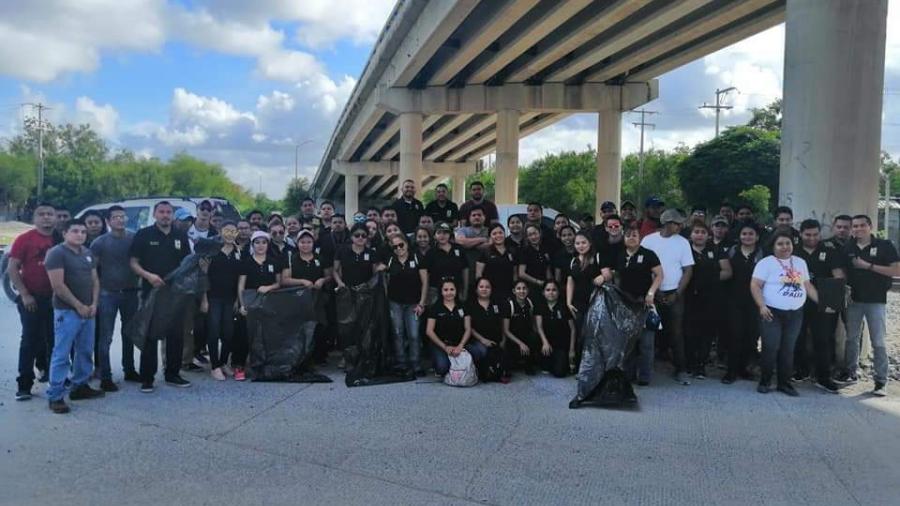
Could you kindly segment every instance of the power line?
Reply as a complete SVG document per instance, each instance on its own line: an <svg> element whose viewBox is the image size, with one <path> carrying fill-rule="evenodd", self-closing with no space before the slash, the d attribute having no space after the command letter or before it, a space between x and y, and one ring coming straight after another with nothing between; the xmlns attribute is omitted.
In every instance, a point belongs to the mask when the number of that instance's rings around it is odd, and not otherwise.
<svg viewBox="0 0 900 506"><path fill-rule="evenodd" d="M22 103L23 106L27 105L37 110L39 141L39 159L37 189L37 200L40 201L42 196L45 169L44 162L43 135L44 130L43 111L51 109L39 102L37 103Z"/></svg>
<svg viewBox="0 0 900 506"><path fill-rule="evenodd" d="M733 108L733 106L727 105L722 105L722 96L725 95L731 91L737 91L736 87L732 86L724 89L716 89L715 93L716 97L716 101L715 105L709 105L705 103L697 108L702 109L715 109L715 137L718 137L719 133L720 115L722 110L729 110Z"/></svg>
<svg viewBox="0 0 900 506"><path fill-rule="evenodd" d="M633 125L641 128L640 138L639 161L639 181L637 195L638 202L640 202L642 197L641 192L643 185L644 152L644 137L645 127L649 127L655 129L656 125L655 123L646 123L646 116L649 115L659 114L658 111L650 111L643 109L633 111L629 112L635 114L639 113L641 116L640 122L632 122Z"/></svg>

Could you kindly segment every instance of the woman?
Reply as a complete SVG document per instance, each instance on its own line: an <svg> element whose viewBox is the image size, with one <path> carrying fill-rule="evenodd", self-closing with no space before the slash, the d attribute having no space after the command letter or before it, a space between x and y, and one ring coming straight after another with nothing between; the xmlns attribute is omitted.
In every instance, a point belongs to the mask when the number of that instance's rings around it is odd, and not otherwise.
<svg viewBox="0 0 900 506"><path fill-rule="evenodd" d="M556 377L564 377L569 375L575 360L575 325L571 313L560 300L560 292L559 285L555 280L550 280L545 283L543 290L544 301L538 304L535 310L535 324L541 343L541 352L544 357L544 368Z"/></svg>
<svg viewBox="0 0 900 506"><path fill-rule="evenodd" d="M300 220L297 216L291 215L286 218L284 224L286 229L287 235L286 239L288 243L296 247L297 243L298 235L302 227Z"/></svg>
<svg viewBox="0 0 900 506"><path fill-rule="evenodd" d="M486 356L486 348L477 341L471 341L471 318L457 300L457 286L453 280L448 279L441 282L439 300L429 308L427 315L426 334L432 344L432 356L433 366L437 375L444 376L450 371L450 356L456 357L465 349L471 354L473 361L478 362Z"/></svg>
<svg viewBox="0 0 900 506"><path fill-rule="evenodd" d="M269 227L269 233L272 241L269 245L268 254L276 257L283 267L289 268L293 258L296 248L286 241L286 228L281 222L273 222Z"/></svg>
<svg viewBox="0 0 900 506"><path fill-rule="evenodd" d="M509 310L506 314L503 323L503 334L505 338L504 354L507 358L506 373L508 375L512 365L524 358L524 369L526 374L535 375L535 363L540 354L540 348L534 329L534 306L529 297L529 290L528 285L524 280L519 280L514 284L513 295L508 301Z"/></svg>
<svg viewBox="0 0 900 506"><path fill-rule="evenodd" d="M777 367L777 390L795 398L798 394L791 383L794 349L802 324L804 306L807 296L817 303L818 295L816 288L811 284L808 267L803 259L793 255L793 237L790 230L780 229L772 237L773 254L760 260L753 270L750 288L753 298L759 310L762 342L761 375L757 391L761 393L769 393L771 379Z"/></svg>
<svg viewBox="0 0 900 506"><path fill-rule="evenodd" d="M432 234L431 230L425 227L418 227L415 232L415 237L416 252L423 260L432 246Z"/></svg>
<svg viewBox="0 0 900 506"><path fill-rule="evenodd" d="M386 270L387 276L387 292L394 342L395 366L403 372L423 376L424 372L420 365L421 344L419 318L424 314L428 290L428 273L421 257L412 251L403 233L393 235L389 239L393 253L389 259Z"/></svg>
<svg viewBox="0 0 900 506"><path fill-rule="evenodd" d="M367 239L368 247L379 251L384 243L378 222L374 220L368 219L365 223L365 228L368 234Z"/></svg>
<svg viewBox="0 0 900 506"><path fill-rule="evenodd" d="M540 228L535 225L527 225L526 230L527 243L519 250L518 267L518 277L528 283L530 293L534 294L535 302L541 299L544 283L551 278L551 257L549 251L544 247Z"/></svg>
<svg viewBox="0 0 900 506"><path fill-rule="evenodd" d="M565 286L568 276L568 270L572 260L575 256L574 241L576 233L573 227L567 223L559 228L557 233L562 246L555 254L552 261L554 278L559 284Z"/></svg>
<svg viewBox="0 0 900 506"><path fill-rule="evenodd" d="M624 250L617 260L615 272L618 281L617 285L627 298L635 302L641 301L649 307L653 307L656 293L663 280L663 271L658 257L654 252L640 245L641 239L640 230L636 225L626 229L624 235ZM638 386L648 386L652 377L654 354L654 345L656 330L645 328L641 333L638 346L639 354L636 364Z"/></svg>
<svg viewBox="0 0 900 506"><path fill-rule="evenodd" d="M238 297L240 314L247 318L248 313L245 300L245 290L254 290L261 295L279 288L282 269L281 262L275 257L268 254L269 236L266 232L256 231L251 237L251 255L243 260L242 270L238 280ZM237 358L232 357L232 364L234 368L234 379L241 382L247 378L244 370L246 359L246 352L249 348L247 343L240 343L242 352ZM248 319L248 338L253 339L261 336L253 335L257 326Z"/></svg>
<svg viewBox="0 0 900 506"><path fill-rule="evenodd" d="M553 228L557 239L562 240L561 234L564 227L571 227L568 216L560 212L554 219L554 223ZM574 235L574 228L573 233Z"/></svg>
<svg viewBox="0 0 900 506"><path fill-rule="evenodd" d="M494 299L500 301L504 301L512 296L512 289L515 278L516 264L515 257L506 244L505 230L502 225L495 223L489 227L489 245L476 262L476 279L485 278L490 282Z"/></svg>
<svg viewBox="0 0 900 506"><path fill-rule="evenodd" d="M388 259L392 256L393 252L392 247L391 238L397 235L404 235L398 224L390 223L385 227L382 245L378 250L378 252L381 258Z"/></svg>
<svg viewBox="0 0 900 506"><path fill-rule="evenodd" d="M375 250L367 246L370 235L366 224L357 223L351 229L351 244L339 249L334 260L333 275L338 290L348 286L353 287L366 283L378 272L384 268Z"/></svg>
<svg viewBox="0 0 900 506"><path fill-rule="evenodd" d="M502 350L504 313L502 304L493 299L491 280L480 277L476 283L476 297L467 304L466 312L470 315L472 336L486 348L486 356L479 369L479 376L485 381L494 381L499 380L504 383L509 383L509 375L502 366L503 356Z"/></svg>
<svg viewBox="0 0 900 506"><path fill-rule="evenodd" d="M594 252L589 232L580 231L575 237L573 243L575 256L570 261L566 283L566 300L569 308L575 319L578 336L583 325L585 315L594 289L603 285L603 283L612 279L612 273L608 266L601 265L601 259L599 254Z"/></svg>
<svg viewBox="0 0 900 506"><path fill-rule="evenodd" d="M315 252L315 240L313 232L304 229L299 231L296 239L298 244L297 251L292 254L290 263L283 266L281 277L281 286L290 287L300 287L318 290L322 290L332 275L332 270L326 259ZM301 329L305 337L303 342L310 346L321 345L325 343L317 343L316 336L318 321L314 320L305 323ZM309 359L313 356L313 349L308 349Z"/></svg>
<svg viewBox="0 0 900 506"><path fill-rule="evenodd" d="M87 210L82 217L85 223L85 226L87 230L87 238L84 244L85 247L89 247L92 242L98 237L107 231L103 215L98 210Z"/></svg>
<svg viewBox="0 0 900 506"><path fill-rule="evenodd" d="M515 255L525 242L524 231L524 222L520 215L510 215L507 221L507 225L508 235L505 242L508 249Z"/></svg>
<svg viewBox="0 0 900 506"><path fill-rule="evenodd" d="M685 303L684 332L688 371L698 380L706 379L706 367L715 330L716 318L716 297L720 284L731 277L731 267L727 257L709 240L710 232L706 224L696 220L691 226L689 235L694 263L692 275L685 294Z"/></svg>
<svg viewBox="0 0 900 506"><path fill-rule="evenodd" d="M732 278L727 295L729 302L729 312L731 324L731 340L728 346L728 366L726 374L722 379L722 383L731 384L739 377L752 380L752 374L748 369L748 363L751 355L755 349L759 333L759 311L750 291L750 284L756 264L764 257L759 244L759 234L755 223L747 221L739 226L738 233L739 243L731 247L728 252L729 262L732 269Z"/></svg>
<svg viewBox="0 0 900 506"><path fill-rule="evenodd" d="M237 296L238 280L242 270L240 250L236 244L237 232L236 223L227 220L221 225L220 234L222 238L222 245L218 252L211 258L207 272L209 287L201 302L201 311L207 315L207 344L212 377L218 381L224 381L227 375L233 376L234 372L227 364L231 349L234 332L234 316Z"/></svg>

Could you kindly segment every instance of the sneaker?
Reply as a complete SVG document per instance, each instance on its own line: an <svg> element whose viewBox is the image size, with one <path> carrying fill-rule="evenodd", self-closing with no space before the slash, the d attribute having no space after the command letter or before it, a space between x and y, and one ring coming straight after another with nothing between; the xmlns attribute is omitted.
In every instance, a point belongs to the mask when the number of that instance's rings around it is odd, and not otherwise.
<svg viewBox="0 0 900 506"><path fill-rule="evenodd" d="M201 354L198 354L194 356L192 360L192 364L202 368L203 367L209 365L209 361L205 356Z"/></svg>
<svg viewBox="0 0 900 506"><path fill-rule="evenodd" d="M858 382L858 375L855 373L848 373L846 372L839 375L835 380L837 382L845 385L849 385L854 384Z"/></svg>
<svg viewBox="0 0 900 506"><path fill-rule="evenodd" d="M102 397L105 396L105 392L101 390L92 389L88 384L84 384L72 389L69 395L70 400L84 400Z"/></svg>
<svg viewBox="0 0 900 506"><path fill-rule="evenodd" d="M808 379L809 376L808 373L802 371L798 371L793 374L792 379L793 381L798 382L802 382Z"/></svg>
<svg viewBox="0 0 900 506"><path fill-rule="evenodd" d="M180 388L186 388L191 386L191 382L188 381L177 375L168 377L164 380L168 385Z"/></svg>
<svg viewBox="0 0 900 506"><path fill-rule="evenodd" d="M24 401L32 399L31 389L30 388L26 389L19 387L15 394L15 401Z"/></svg>
<svg viewBox="0 0 900 506"><path fill-rule="evenodd" d="M793 386L789 384L778 385L777 390L789 396L794 397L800 396L799 394Z"/></svg>
<svg viewBox="0 0 900 506"><path fill-rule="evenodd" d="M873 396L883 397L887 396L886 388L886 384L881 382L876 381L875 386L871 393Z"/></svg>
<svg viewBox="0 0 900 506"><path fill-rule="evenodd" d="M37 381L41 383L48 383L49 381L49 371L41 371L40 370L41 374L39 374L38 379Z"/></svg>
<svg viewBox="0 0 900 506"><path fill-rule="evenodd" d="M142 382L141 389L140 387L140 392L145 393L150 393L154 392L154 386L152 381L150 382Z"/></svg>
<svg viewBox="0 0 900 506"><path fill-rule="evenodd" d="M736 377L734 374L728 373L721 379L721 383L729 385L734 383L736 381Z"/></svg>
<svg viewBox="0 0 900 506"><path fill-rule="evenodd" d="M815 386L827 392L835 394L839 393L839 386L835 382L830 379L820 380L815 382Z"/></svg>
<svg viewBox="0 0 900 506"><path fill-rule="evenodd" d="M246 375L243 367L235 367L234 370L234 380L237 381L245 381L246 379Z"/></svg>
<svg viewBox="0 0 900 506"><path fill-rule="evenodd" d="M49 402L49 408L53 413L58 414L65 414L70 412L70 408L61 398L60 400L52 401Z"/></svg>
<svg viewBox="0 0 900 506"><path fill-rule="evenodd" d="M640 379L635 383L639 386L645 387L650 385L650 381L648 380Z"/></svg>
<svg viewBox="0 0 900 506"><path fill-rule="evenodd" d="M500 383L505 384L509 384L511 381L511 377L509 376L501 376L499 380Z"/></svg>
<svg viewBox="0 0 900 506"><path fill-rule="evenodd" d="M224 373L221 368L213 368L210 373L212 378L218 381L225 381L226 377Z"/></svg>
<svg viewBox="0 0 900 506"><path fill-rule="evenodd" d="M135 371L134 370L124 371L124 380L127 382L141 382L141 378L139 374Z"/></svg>
<svg viewBox="0 0 900 506"><path fill-rule="evenodd" d="M673 378L676 382L686 386L691 384L690 380L687 374L683 372L676 372Z"/></svg>
<svg viewBox="0 0 900 506"><path fill-rule="evenodd" d="M707 377L705 371L705 369L698 369L698 370L694 372L693 377L694 379L701 380L705 380Z"/></svg>
<svg viewBox="0 0 900 506"><path fill-rule="evenodd" d="M220 368L222 371L224 375L233 377L234 375L234 371L230 366L226 364L227 365L222 365Z"/></svg>
<svg viewBox="0 0 900 506"><path fill-rule="evenodd" d="M101 380L100 387L102 391L107 392L115 392L119 391L118 386L111 380Z"/></svg>
<svg viewBox="0 0 900 506"><path fill-rule="evenodd" d="M187 372L200 372L204 371L204 367L196 365L196 364L192 362L183 366L182 369L183 370Z"/></svg>
<svg viewBox="0 0 900 506"><path fill-rule="evenodd" d="M759 383L757 388L757 392L762 394L766 394L770 392L770 386L766 383Z"/></svg>

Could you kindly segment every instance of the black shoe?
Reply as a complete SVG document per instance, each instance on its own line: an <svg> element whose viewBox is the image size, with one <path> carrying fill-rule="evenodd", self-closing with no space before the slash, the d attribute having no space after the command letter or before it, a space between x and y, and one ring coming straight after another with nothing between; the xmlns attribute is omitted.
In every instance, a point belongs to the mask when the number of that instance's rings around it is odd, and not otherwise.
<svg viewBox="0 0 900 506"><path fill-rule="evenodd" d="M201 367L209 365L209 360L202 354L196 354L193 358L192 363L197 366Z"/></svg>
<svg viewBox="0 0 900 506"><path fill-rule="evenodd" d="M70 412L70 408L61 398L60 400L52 401L49 402L49 408L53 413L58 414L65 414Z"/></svg>
<svg viewBox="0 0 900 506"><path fill-rule="evenodd" d="M150 393L154 392L154 386L152 381L146 382L147 381L143 382L140 389L140 392L145 393Z"/></svg>
<svg viewBox="0 0 900 506"><path fill-rule="evenodd" d="M738 376L742 379L751 381L755 379L755 375L750 371L746 369L738 373Z"/></svg>
<svg viewBox="0 0 900 506"><path fill-rule="evenodd" d="M759 383L757 388L757 392L762 394L766 394L770 392L770 388L769 384L765 383Z"/></svg>
<svg viewBox="0 0 900 506"><path fill-rule="evenodd" d="M732 384L736 381L736 377L734 374L728 373L720 381L724 384L728 384L728 385Z"/></svg>
<svg viewBox="0 0 900 506"><path fill-rule="evenodd" d="M15 394L15 401L22 401L31 400L32 396L30 389L18 388Z"/></svg>
<svg viewBox="0 0 900 506"><path fill-rule="evenodd" d="M186 365L182 368L184 371L191 372L203 372L204 368L200 366L199 366L192 362Z"/></svg>
<svg viewBox="0 0 900 506"><path fill-rule="evenodd" d="M815 382L815 386L827 392L835 394L839 393L839 386L835 382L830 379L824 379Z"/></svg>
<svg viewBox="0 0 900 506"><path fill-rule="evenodd" d="M849 385L854 384L858 382L858 378L857 374L844 372L834 379L838 383L845 385Z"/></svg>
<svg viewBox="0 0 900 506"><path fill-rule="evenodd" d="M570 401L569 406L568 404L569 409L577 409L581 407L581 401L577 399L574 399Z"/></svg>
<svg viewBox="0 0 900 506"><path fill-rule="evenodd" d="M77 387L70 392L69 396L70 400L84 400L102 397L105 395L105 392L101 390L96 390L92 388L87 384L84 384Z"/></svg>
<svg viewBox="0 0 900 506"><path fill-rule="evenodd" d="M139 374L135 371L134 370L124 371L124 380L127 382L141 382L141 378Z"/></svg>
<svg viewBox="0 0 900 506"><path fill-rule="evenodd" d="M174 376L168 377L164 380L168 385L181 388L186 388L191 386L191 382L188 381L179 376Z"/></svg>
<svg viewBox="0 0 900 506"><path fill-rule="evenodd" d="M46 371L41 371L41 374L37 381L41 383L48 383L49 381L49 372L45 370Z"/></svg>
<svg viewBox="0 0 900 506"><path fill-rule="evenodd" d="M799 393L795 390L793 386L789 384L782 384L777 387L777 390L789 396L794 397L799 396Z"/></svg>
<svg viewBox="0 0 900 506"><path fill-rule="evenodd" d="M111 380L101 380L100 387L102 391L107 392L115 392L119 391L118 386Z"/></svg>
<svg viewBox="0 0 900 506"><path fill-rule="evenodd" d="M524 371L526 375L531 376L537 375L536 374L536 369L533 367L526 367Z"/></svg>
<svg viewBox="0 0 900 506"><path fill-rule="evenodd" d="M416 377L418 377L420 378L425 376L426 375L426 371L423 369L417 369L415 372Z"/></svg>
<svg viewBox="0 0 900 506"><path fill-rule="evenodd" d="M883 397L887 396L886 387L886 383L876 381L873 389L871 393L873 396Z"/></svg>

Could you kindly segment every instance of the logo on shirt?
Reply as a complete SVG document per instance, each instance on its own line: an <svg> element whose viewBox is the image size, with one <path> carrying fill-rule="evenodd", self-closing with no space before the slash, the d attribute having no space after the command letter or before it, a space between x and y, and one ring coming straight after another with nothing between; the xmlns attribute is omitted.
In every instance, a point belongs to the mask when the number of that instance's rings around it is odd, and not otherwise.
<svg viewBox="0 0 900 506"><path fill-rule="evenodd" d="M458 309L457 312L460 317L462 317L464 316L464 312L463 309Z"/></svg>
<svg viewBox="0 0 900 506"><path fill-rule="evenodd" d="M268 267L268 271L269 273L273 273L274 272L274 268L273 265L270 264L266 267Z"/></svg>
<svg viewBox="0 0 900 506"><path fill-rule="evenodd" d="M826 252L822 251L819 255L819 260L821 261L825 261L826 259Z"/></svg>
<svg viewBox="0 0 900 506"><path fill-rule="evenodd" d="M176 249L180 250L181 248L181 242L179 239L175 239L177 240L174 240L174 245Z"/></svg>
<svg viewBox="0 0 900 506"><path fill-rule="evenodd" d="M451 216L451 211L449 208L446 213L446 215L449 219Z"/></svg>
<svg viewBox="0 0 900 506"><path fill-rule="evenodd" d="M455 256L459 257L460 255L460 251L459 249L455 249L454 252Z"/></svg>
<svg viewBox="0 0 900 506"><path fill-rule="evenodd" d="M364 253L363 257L364 261L369 261L370 257L369 253Z"/></svg>
<svg viewBox="0 0 900 506"><path fill-rule="evenodd" d="M714 253L713 251L709 251L707 254L708 258L710 259L714 259Z"/></svg>
<svg viewBox="0 0 900 506"><path fill-rule="evenodd" d="M869 253L870 256L873 257L877 256L877 247L874 247L874 246L870 248Z"/></svg>
<svg viewBox="0 0 900 506"><path fill-rule="evenodd" d="M642 265L644 257L643 255L638 255L637 258L637 263Z"/></svg>
<svg viewBox="0 0 900 506"><path fill-rule="evenodd" d="M92 262L92 259L90 255L88 255L85 257L87 262L90 263Z"/></svg>
<svg viewBox="0 0 900 506"><path fill-rule="evenodd" d="M414 261L410 261L409 263L409 267L411 268L415 268L416 266L416 262Z"/></svg>
<svg viewBox="0 0 900 506"><path fill-rule="evenodd" d="M315 259L314 262L317 267L320 266L320 261L319 259Z"/></svg>
<svg viewBox="0 0 900 506"><path fill-rule="evenodd" d="M149 241L149 245L152 246L159 246L159 242L157 241Z"/></svg>

